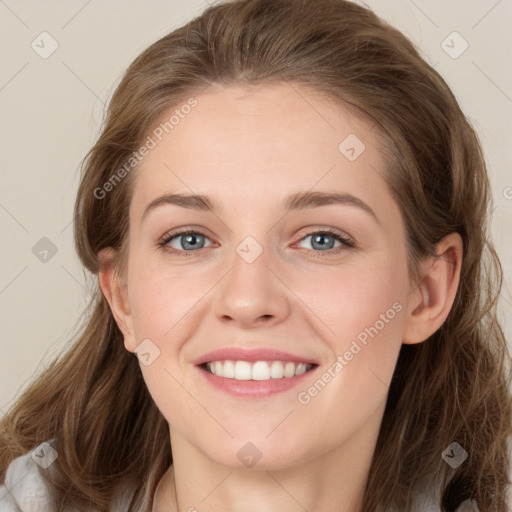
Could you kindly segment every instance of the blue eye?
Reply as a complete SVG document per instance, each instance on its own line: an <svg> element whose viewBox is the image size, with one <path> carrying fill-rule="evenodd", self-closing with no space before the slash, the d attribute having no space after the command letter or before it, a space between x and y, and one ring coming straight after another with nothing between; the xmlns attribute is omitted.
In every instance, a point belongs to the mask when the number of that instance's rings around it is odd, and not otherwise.
<svg viewBox="0 0 512 512"><path fill-rule="evenodd" d="M161 249L165 251L186 256L192 256L195 251L205 248L204 240L210 240L207 236L199 231L190 229L164 235L164 238L157 244ZM323 256L322 253L333 254L345 249L355 247L355 243L350 239L344 236L338 230L330 229L324 230L314 231L306 235L299 240L299 243L309 237L313 237L311 242L314 249L306 249L307 252L316 256ZM182 238L179 247L173 247L169 245L173 240ZM336 240L341 244L334 249L333 244Z"/></svg>
<svg viewBox="0 0 512 512"><path fill-rule="evenodd" d="M192 252L204 248L204 241L201 243L201 239L207 239L206 235L203 234L197 231L187 230L189 231L185 231L173 234L163 241L163 246L168 249L168 244L175 239L180 239L181 237L181 242L179 244L181 247L170 251L173 252Z"/></svg>
<svg viewBox="0 0 512 512"><path fill-rule="evenodd" d="M337 241L342 245L349 245L349 240L339 235L333 233L329 231L323 231L321 232L317 232L307 235L301 239L301 241L305 240L310 237L312 237L311 245L315 248L320 248L322 252L326 252L326 250L333 250L333 244Z"/></svg>

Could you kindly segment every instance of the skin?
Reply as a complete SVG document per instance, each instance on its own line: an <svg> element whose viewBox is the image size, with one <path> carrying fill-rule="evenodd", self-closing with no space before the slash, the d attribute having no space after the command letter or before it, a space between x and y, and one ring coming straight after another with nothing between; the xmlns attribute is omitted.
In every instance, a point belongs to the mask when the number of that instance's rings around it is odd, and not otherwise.
<svg viewBox="0 0 512 512"><path fill-rule="evenodd" d="M126 349L131 352L148 337L161 353L149 366L139 364L150 393L169 424L174 462L158 485L153 511L188 511L330 511L359 512L391 380L402 343L422 343L443 324L454 301L460 274L463 242L458 234L447 235L438 246L439 259L422 263L423 281L418 288L408 281L405 232L401 214L383 179L387 169L371 124L352 109L297 85L227 86L214 85L196 97L198 104L144 159L137 173L130 211L128 266L125 275L114 274L113 250L101 251L100 286L124 335ZM227 395L208 385L191 362L205 353L224 346L273 347L316 360L320 366L300 386L270 397L251 400ZM395 302L403 307L307 405L299 402L296 396L318 380L366 327L372 326ZM370 206L379 220L354 205L327 205L287 213L280 207L285 195L307 190L352 193ZM155 208L141 221L142 212L148 203L164 193L205 194L221 206L215 214L168 205ZM170 230L191 225L207 235L194 240L198 250L183 247L184 237L175 237L168 245L191 256L167 253L158 248L158 240ZM340 241L327 239L328 249L319 248L309 233L335 227L357 244L335 253ZM349 134L356 134L367 149L352 162L337 147ZM255 239L264 252L250 264L235 251L248 235ZM236 455L250 441L263 454L255 466L247 468ZM161 118L166 121L177 106Z"/></svg>

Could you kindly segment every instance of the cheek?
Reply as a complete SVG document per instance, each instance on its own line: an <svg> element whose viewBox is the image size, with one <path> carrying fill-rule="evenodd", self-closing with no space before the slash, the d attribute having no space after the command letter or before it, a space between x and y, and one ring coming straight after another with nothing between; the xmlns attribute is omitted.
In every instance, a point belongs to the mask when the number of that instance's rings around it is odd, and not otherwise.
<svg viewBox="0 0 512 512"><path fill-rule="evenodd" d="M339 378L334 379L332 389L338 388L340 395L346 396L349 403L356 404L360 400L375 400L375 404L382 400L388 388L402 343L402 334L405 323L405 302L407 286L407 276L401 263L389 260L364 267L345 269L337 274L333 273L328 283L327 293L320 291L321 286L316 287L312 292L311 299L322 296L323 308L318 303L316 307L325 325L329 326L329 330L325 330L325 341L329 344L333 364L337 359L341 364L337 366Z"/></svg>
<svg viewBox="0 0 512 512"><path fill-rule="evenodd" d="M185 267L171 269L161 265L142 265L134 258L131 275L129 275L129 300L135 331L137 338L154 338L157 343L172 336L177 329L176 324L192 311L200 296L205 295L203 290L211 280L207 276L192 278Z"/></svg>
<svg viewBox="0 0 512 512"><path fill-rule="evenodd" d="M378 331L387 332L399 330L399 310L403 309L404 293L407 289L407 278L399 262L378 261L369 259L364 262L360 261L355 264L335 266L328 271L316 273L314 281L310 277L296 281L294 285L295 291L329 328L325 333L330 336L337 348L342 349L348 340L356 337L361 334L360 339L364 341L366 329L376 325Z"/></svg>
<svg viewBox="0 0 512 512"><path fill-rule="evenodd" d="M402 317L399 313L404 309L402 287L399 282L398 276L393 276L390 272L386 275L378 275L367 272L367 275L348 284L346 293L333 301L338 308L341 304L341 310L339 310L338 333L341 339L356 339L364 344L368 340L379 337L384 339L393 338L390 334L395 334L400 331ZM352 284L351 290L348 288Z"/></svg>
<svg viewBox="0 0 512 512"><path fill-rule="evenodd" d="M324 339L330 348L331 360L319 374L305 385L299 398L299 410L306 422L313 423L324 433L322 443L326 448L337 443L342 435L348 436L360 429L376 412L383 409L402 342L401 334L404 326L404 307L400 276L394 276L389 272L368 272L357 275L348 272L339 282L332 280L330 284L338 291L328 294L322 319L332 330ZM286 435L295 436L291 429ZM294 442L300 442L298 436Z"/></svg>
<svg viewBox="0 0 512 512"><path fill-rule="evenodd" d="M167 268L137 264L134 257L133 272L129 277L129 297L136 344L146 343L152 360L147 366L141 361L140 368L149 392L160 411L164 413L167 421L180 425L188 418L193 417L197 412L194 408L194 403L182 385L183 379L179 365L180 349L190 336L190 321L198 302L198 290L196 285L186 286L192 282L186 271L171 271Z"/></svg>

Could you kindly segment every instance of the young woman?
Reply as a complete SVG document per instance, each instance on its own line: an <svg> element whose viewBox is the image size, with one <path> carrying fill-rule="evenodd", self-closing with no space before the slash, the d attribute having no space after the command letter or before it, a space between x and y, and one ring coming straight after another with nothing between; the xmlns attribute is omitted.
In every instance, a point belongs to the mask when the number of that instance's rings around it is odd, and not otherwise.
<svg viewBox="0 0 512 512"><path fill-rule="evenodd" d="M511 434L510 355L495 312L501 284L501 266L488 235L491 201L488 176L478 139L445 82L403 35L363 7L343 0L236 0L208 8L202 15L153 44L132 63L112 98L103 132L85 160L75 208L75 245L85 267L98 276L97 292L74 346L35 380L1 422L0 510L181 511L304 511L315 512L456 511L503 512L507 509Z"/></svg>

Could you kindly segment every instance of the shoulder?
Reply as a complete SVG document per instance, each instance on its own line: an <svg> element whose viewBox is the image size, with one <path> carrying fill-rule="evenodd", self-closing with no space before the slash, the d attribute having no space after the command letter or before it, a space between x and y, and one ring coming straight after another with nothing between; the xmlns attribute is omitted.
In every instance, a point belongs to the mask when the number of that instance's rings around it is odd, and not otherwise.
<svg viewBox="0 0 512 512"><path fill-rule="evenodd" d="M0 485L0 511L5 512L50 512L50 496L49 491L45 482L38 470L38 465L33 457L35 450L13 460L7 469L4 485Z"/></svg>
<svg viewBox="0 0 512 512"><path fill-rule="evenodd" d="M51 445L53 440L43 443L31 451L13 460L8 466L4 483L0 485L0 512L52 512L52 499L51 492L45 480L41 474L39 467L46 469L51 465L58 455ZM122 485L118 489L111 508L111 512L126 512L133 490L130 486Z"/></svg>

